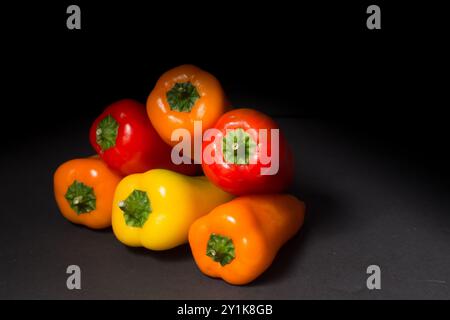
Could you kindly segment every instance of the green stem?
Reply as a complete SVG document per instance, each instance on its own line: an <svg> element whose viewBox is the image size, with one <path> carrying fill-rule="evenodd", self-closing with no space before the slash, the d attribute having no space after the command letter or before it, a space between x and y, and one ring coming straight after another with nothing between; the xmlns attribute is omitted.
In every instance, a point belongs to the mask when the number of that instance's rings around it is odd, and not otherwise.
<svg viewBox="0 0 450 320"><path fill-rule="evenodd" d="M195 103L200 96L195 86L190 83L192 82L181 82L176 84L167 92L166 96L171 110L182 112L190 112L192 109Z"/></svg>
<svg viewBox="0 0 450 320"><path fill-rule="evenodd" d="M115 119L110 115L108 115L100 121L97 126L96 131L96 140L97 144L101 147L102 151L109 149L115 146L118 133L118 129L119 125Z"/></svg>
<svg viewBox="0 0 450 320"><path fill-rule="evenodd" d="M69 204L71 208L75 211L77 215L87 213L92 211L96 209L96 197L93 188L86 185L81 182L74 180L72 184L68 188L65 197Z"/></svg>
<svg viewBox="0 0 450 320"><path fill-rule="evenodd" d="M123 212L126 224L133 227L142 227L147 220L149 215L152 211L150 201L146 192L138 190L134 190L125 200L119 202L118 206Z"/></svg>
<svg viewBox="0 0 450 320"><path fill-rule="evenodd" d="M226 236L218 235L212 233L207 244L206 255L208 256L216 262L218 262L223 266L227 265L233 261L235 257L235 248L232 239Z"/></svg>
<svg viewBox="0 0 450 320"><path fill-rule="evenodd" d="M229 130L223 140L222 148L224 159L226 163L237 164L249 164L249 160L256 150L256 143L250 135L241 128L237 128L239 129Z"/></svg>

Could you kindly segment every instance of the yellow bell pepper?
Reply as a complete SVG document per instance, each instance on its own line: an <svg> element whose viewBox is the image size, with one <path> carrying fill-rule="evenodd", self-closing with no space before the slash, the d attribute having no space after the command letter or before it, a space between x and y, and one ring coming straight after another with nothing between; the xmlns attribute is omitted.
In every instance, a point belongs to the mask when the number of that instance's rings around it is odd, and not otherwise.
<svg viewBox="0 0 450 320"><path fill-rule="evenodd" d="M208 181L206 177L190 177L164 169L154 169L141 174L132 174L121 180L116 189L113 202L112 217L112 225L114 233L118 240L126 245L136 247L142 246L154 250L164 250L172 248L187 242L189 227L196 219L206 214L219 205L231 200L233 196L223 191Z"/></svg>

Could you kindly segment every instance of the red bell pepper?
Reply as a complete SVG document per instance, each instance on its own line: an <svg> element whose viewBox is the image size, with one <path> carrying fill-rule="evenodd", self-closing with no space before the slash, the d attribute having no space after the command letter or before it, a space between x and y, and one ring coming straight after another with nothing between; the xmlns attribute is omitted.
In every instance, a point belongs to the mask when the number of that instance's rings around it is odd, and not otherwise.
<svg viewBox="0 0 450 320"><path fill-rule="evenodd" d="M187 175L194 175L198 172L196 165L186 164L175 165L171 160L171 147L165 144L151 124L147 115L145 105L130 99L125 99L116 102L107 107L99 117L95 120L90 129L90 143L96 151L109 167L124 175L136 173L141 173L152 169L159 168L172 170Z"/></svg>
<svg viewBox="0 0 450 320"><path fill-rule="evenodd" d="M261 193L276 193L284 191L292 181L293 175L293 160L292 153L286 141L277 124L268 116L253 109L235 109L222 115L213 127L219 131L209 140L203 142L203 152L202 167L205 174L212 182L224 190L235 195L241 195ZM274 165L275 160L278 160L278 171L274 174L267 174L262 169L267 169ZM271 133L272 129L278 129L278 141L274 140L272 145L272 138ZM261 129L266 129L267 135L265 144L259 133ZM206 161L205 155L210 155L216 159L212 164ZM273 145L275 150L272 150Z"/></svg>

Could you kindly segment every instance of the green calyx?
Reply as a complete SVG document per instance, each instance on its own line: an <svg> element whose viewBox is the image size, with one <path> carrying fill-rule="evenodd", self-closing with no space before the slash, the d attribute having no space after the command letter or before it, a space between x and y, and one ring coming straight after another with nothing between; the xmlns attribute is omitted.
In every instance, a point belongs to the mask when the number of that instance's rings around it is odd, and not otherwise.
<svg viewBox="0 0 450 320"><path fill-rule="evenodd" d="M206 250L206 255L212 259L216 262L218 262L223 266L227 265L233 261L235 257L235 248L231 238L220 235L213 234L210 235Z"/></svg>
<svg viewBox="0 0 450 320"><path fill-rule="evenodd" d="M224 159L226 163L237 164L241 165L249 163L250 156L253 156L257 145L250 135L242 129L240 128L229 131L223 139L223 143L222 148Z"/></svg>
<svg viewBox="0 0 450 320"><path fill-rule="evenodd" d="M152 211L150 201L148 197L146 192L138 190L134 190L125 200L119 202L118 206L123 212L124 217L127 225L133 227L142 227L147 220L149 215Z"/></svg>
<svg viewBox="0 0 450 320"><path fill-rule="evenodd" d="M97 144L101 147L102 151L109 149L115 146L118 133L119 124L117 122L110 114L103 119L99 122L96 131L96 140Z"/></svg>
<svg viewBox="0 0 450 320"><path fill-rule="evenodd" d="M182 112L190 112L198 98L201 98L195 86L190 83L192 82L181 82L176 84L167 92L166 96L171 110Z"/></svg>
<svg viewBox="0 0 450 320"><path fill-rule="evenodd" d="M65 197L68 202L70 206L76 213L78 215L90 212L96 209L96 197L93 188L75 180L69 187L66 192Z"/></svg>

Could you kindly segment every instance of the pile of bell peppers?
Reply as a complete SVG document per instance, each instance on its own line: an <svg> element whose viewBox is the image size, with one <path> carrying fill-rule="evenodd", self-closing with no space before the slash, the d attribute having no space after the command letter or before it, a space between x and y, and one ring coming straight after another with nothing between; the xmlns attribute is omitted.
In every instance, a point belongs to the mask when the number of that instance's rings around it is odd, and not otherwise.
<svg viewBox="0 0 450 320"><path fill-rule="evenodd" d="M145 105L135 100L125 99L112 103L94 120L90 129L89 140L97 155L68 161L59 166L54 174L54 193L57 204L63 216L73 223L96 229L111 227L117 239L127 246L142 247L152 250L166 250L188 243L198 268L208 276L222 279L231 284L242 285L251 282L263 273L271 264L280 248L299 231L304 222L305 204L294 196L285 193L293 178L293 159L291 150L283 134L273 119L257 110L232 108L219 81L211 74L192 65L182 65L166 72L162 75L149 95ZM172 149L178 142L173 140L174 130L183 129L192 134L193 140L204 138L195 129L195 121L201 121L202 130L213 129L217 132L216 139L203 140L201 151L212 150L215 157L226 161L212 162L202 161L201 165L192 160L176 165L172 160ZM263 145L258 134L251 134L261 129L271 130L275 129L279 132L277 148L273 150L269 134L267 143ZM274 174L261 174L268 163L262 156L279 153L278 171Z"/></svg>

